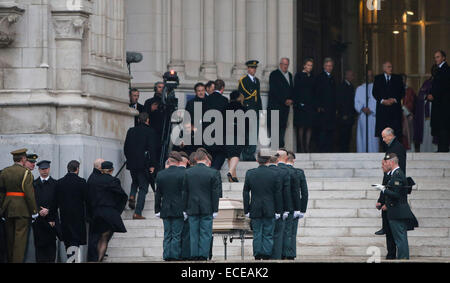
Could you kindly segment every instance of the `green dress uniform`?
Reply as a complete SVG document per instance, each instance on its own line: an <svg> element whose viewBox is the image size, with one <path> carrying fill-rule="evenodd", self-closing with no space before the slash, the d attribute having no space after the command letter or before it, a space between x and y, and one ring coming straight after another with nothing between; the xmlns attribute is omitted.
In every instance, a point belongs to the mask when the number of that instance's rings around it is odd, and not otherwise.
<svg viewBox="0 0 450 283"><path fill-rule="evenodd" d="M4 169L0 176L0 187L5 188L5 193L0 197L1 207L0 212L6 219L6 234L8 246L8 262L13 263L23 263L27 244L27 239L31 222L31 217L38 214L33 185L33 177L30 171L21 165L15 164ZM13 155L24 155L26 150L12 152Z"/></svg>
<svg viewBox="0 0 450 283"><path fill-rule="evenodd" d="M182 207L182 190L184 175L184 170L176 166L172 166L167 169L160 172L159 173L156 179L155 206L155 214L159 213L164 225L163 258L165 260L181 260L181 240L184 220Z"/></svg>
<svg viewBox="0 0 450 283"><path fill-rule="evenodd" d="M286 170L289 174L290 182L289 190L287 190L287 197L285 197L285 208L284 212L289 212L288 217L284 221L284 226L282 240L282 259L291 258L295 257L292 245L292 231L293 219L294 205L294 201L298 196L295 194L299 194L299 182L295 168L289 165L284 163L280 163L279 166L282 170Z"/></svg>
<svg viewBox="0 0 450 283"><path fill-rule="evenodd" d="M292 199L293 197L293 207L294 211L299 211L304 214L306 213L308 201L308 188L306 178L303 170L298 168L294 168L296 173L296 177L298 180L299 188L297 187L293 192ZM296 239L297 239L298 226L299 218L293 218L292 223L291 234L290 253L285 255L287 259L295 259L297 255L297 243Z"/></svg>
<svg viewBox="0 0 450 283"><path fill-rule="evenodd" d="M385 201L387 208L387 216L394 240L397 247L397 259L409 259L409 248L407 236L407 231L412 230L416 227L418 227L418 222L411 210L407 200L408 190L404 188L408 185L407 180L403 172L399 167L391 172L391 177L384 191Z"/></svg>
<svg viewBox="0 0 450 283"><path fill-rule="evenodd" d="M219 196L222 189L222 184L217 177L217 170L210 168L200 162L199 164L186 170L183 182L183 193L184 211L188 215L190 238L190 258L196 260L207 260L210 253L212 234L213 214L218 212L219 200Z"/></svg>
<svg viewBox="0 0 450 283"><path fill-rule="evenodd" d="M190 240L189 221L184 219L183 226L181 237L181 255L180 253L181 260L189 260L190 258ZM179 167L180 169L180 173L183 177L184 179L184 176L186 169L185 167Z"/></svg>
<svg viewBox="0 0 450 283"><path fill-rule="evenodd" d="M249 215L251 219L251 224L253 232L253 254L256 259L267 259L271 258L273 249L274 241L275 214L281 214L283 210L282 185L281 183L282 179L278 175L276 171L264 165L261 165L257 168L249 170L246 174L243 192L244 213Z"/></svg>
<svg viewBox="0 0 450 283"><path fill-rule="evenodd" d="M282 212L286 212L291 210L292 199L291 198L291 179L289 171L286 165L279 164L282 166L271 165L268 167L276 173L282 185L281 193L282 197ZM273 248L271 258L274 259L282 259L283 247L284 237L284 233L286 226L286 221L281 217L277 220L275 220L274 234L273 239Z"/></svg>
<svg viewBox="0 0 450 283"><path fill-rule="evenodd" d="M259 113L262 109L262 102L260 92L260 83L259 79L255 77L251 78L250 75L247 75L242 77L239 81L238 90L244 97L243 105L249 110L256 111L257 117L257 129L250 129L249 136L251 142L252 135L256 134L257 137L259 133ZM242 155L244 161L256 161L255 156L257 145L246 145L243 150ZM259 62L256 60L251 60L246 63L247 67L257 68Z"/></svg>

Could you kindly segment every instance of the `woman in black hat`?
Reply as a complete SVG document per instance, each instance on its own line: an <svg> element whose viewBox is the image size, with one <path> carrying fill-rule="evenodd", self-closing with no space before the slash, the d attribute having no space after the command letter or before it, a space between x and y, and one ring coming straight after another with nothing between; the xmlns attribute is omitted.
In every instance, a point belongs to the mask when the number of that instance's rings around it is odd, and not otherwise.
<svg viewBox="0 0 450 283"><path fill-rule="evenodd" d="M120 180L112 176L114 170L112 162L106 161L101 164L102 174L99 179L98 185L96 188L96 197L94 207L94 231L100 235L100 238L98 244L98 262L102 261L106 252L109 242L114 232L124 233L127 232L121 217L121 215L125 207L128 197L121 186Z"/></svg>
<svg viewBox="0 0 450 283"><path fill-rule="evenodd" d="M244 136L244 140L246 145L248 142L248 135L247 135L249 123L246 118L245 125L244 133L238 133L238 125L240 121L234 118L233 123L229 128L226 124L226 135L223 140L226 142L226 136L231 135L234 133L233 145L226 144L226 150L228 161L229 171L227 175L229 182L239 182L236 176L236 169L239 162L241 154L244 149L245 145L241 144L240 146L238 143L239 141L238 136L240 139L243 134ZM238 91L233 91L230 95L230 101L227 107L226 111L227 115L233 113L236 111L241 110L245 113L247 109L243 104L244 100L244 96ZM228 119L224 120L228 122Z"/></svg>

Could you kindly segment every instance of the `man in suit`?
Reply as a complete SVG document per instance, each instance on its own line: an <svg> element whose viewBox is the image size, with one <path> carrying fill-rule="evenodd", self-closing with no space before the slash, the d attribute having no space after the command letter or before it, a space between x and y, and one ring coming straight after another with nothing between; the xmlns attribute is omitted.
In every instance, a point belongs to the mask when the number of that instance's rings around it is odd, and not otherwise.
<svg viewBox="0 0 450 283"><path fill-rule="evenodd" d="M182 190L184 175L184 169L180 168L178 163L182 162L182 156L177 152L170 152L166 165L169 167L159 173L156 180L155 209L156 217L163 219L164 228L163 255L163 259L166 261L180 260L182 251L181 240L184 221L182 200Z"/></svg>
<svg viewBox="0 0 450 283"><path fill-rule="evenodd" d="M87 216L89 224L88 249L88 254L87 258L88 262L97 262L99 257L97 245L100 238L100 234L95 232L94 228L93 217L94 211L96 204L97 192L97 188L101 181L102 172L101 171L101 164L106 161L100 158L94 161L94 167L92 172L87 181L88 189L88 199Z"/></svg>
<svg viewBox="0 0 450 283"><path fill-rule="evenodd" d="M317 98L318 106L318 117L319 125L318 145L320 153L329 153L333 151L333 142L336 124L336 83L333 75L332 74L334 66L334 61L330 58L326 58L324 61L324 70L316 77L314 85L314 92Z"/></svg>
<svg viewBox="0 0 450 283"><path fill-rule="evenodd" d="M290 108L293 103L293 91L294 87L292 74L288 70L290 62L289 58L281 58L279 68L271 73L269 79L269 92L267 114L268 115L267 124L269 136L271 136L271 110L279 111L279 124L277 125L279 128L279 147L284 147L285 141L285 135Z"/></svg>
<svg viewBox="0 0 450 283"><path fill-rule="evenodd" d="M294 168L295 158L295 153L291 151L288 151L287 165L289 169L295 171L293 176L297 181L293 183L294 187L291 189L292 199L292 215L289 215L289 218L292 218L291 223L291 227L290 231L291 233L288 237L290 242L285 241L285 245L283 250L285 259L292 260L296 259L297 253L296 247L297 245L297 241L298 223L300 219L304 218L306 213L308 200L308 189L305 175L303 170L298 168Z"/></svg>
<svg viewBox="0 0 450 283"><path fill-rule="evenodd" d="M40 176L34 181L33 186L35 190L36 203L39 210L39 216L33 224L33 228L36 251L36 262L41 263L54 263L56 258L56 234L55 225L58 220L56 197L56 181L50 175L50 161L44 160L37 163Z"/></svg>
<svg viewBox="0 0 450 283"><path fill-rule="evenodd" d="M408 190L404 188L408 185L406 177L402 170L400 168L398 163L399 161L395 153L385 155L387 170L389 170L389 180L386 186L380 185L374 186L385 195L385 199L387 210L387 215L389 224L397 249L397 259L404 260L409 258L409 248L407 236L407 231L412 230L416 227L418 227L418 221L410 209L407 198Z"/></svg>
<svg viewBox="0 0 450 283"><path fill-rule="evenodd" d="M383 65L383 69L384 73L376 76L374 81L373 92L373 97L377 100L376 119L376 129L375 136L381 138L381 132L388 127L392 128L401 142L402 138L402 116L403 114L401 102L405 94L405 90L402 78L400 75L393 74L393 68L391 62L385 62Z"/></svg>
<svg viewBox="0 0 450 283"><path fill-rule="evenodd" d="M407 154L405 149L396 137L393 129L389 128L385 128L382 133L382 139L385 145L386 150L386 154L395 153L399 161L400 168L406 175L406 164ZM387 217L386 210L382 210L382 229L374 233L377 235L383 235L386 233L387 225ZM381 195L379 199L383 199ZM393 257L395 259L395 252ZM386 178L386 173L385 176Z"/></svg>
<svg viewBox="0 0 450 283"><path fill-rule="evenodd" d="M282 217L275 220L274 234L273 239L273 248L271 258L274 259L282 259L283 251L283 246L286 227L286 220L288 216L292 206L291 189L292 184L291 175L288 168L285 166L284 162L286 161L287 153L285 150L279 150L275 156L275 160L271 157L269 160L269 169L274 170L279 177L282 185L281 193L282 195Z"/></svg>
<svg viewBox="0 0 450 283"><path fill-rule="evenodd" d="M141 113L144 111L144 106L138 102L140 95L139 90L135 88L134 88L129 91L129 98L130 102L129 107L134 109ZM135 119L135 127L138 123L138 116L136 116Z"/></svg>
<svg viewBox="0 0 450 283"><path fill-rule="evenodd" d="M214 92L215 88L215 81L208 81L205 86L206 90L206 96L208 96Z"/></svg>
<svg viewBox="0 0 450 283"><path fill-rule="evenodd" d="M432 102L431 124L432 130L432 135L438 137L438 152L449 152L450 140L450 87L450 68L446 60L446 53L441 50L435 52L434 57L437 68L438 67L432 83L431 93L428 95L427 100Z"/></svg>
<svg viewBox="0 0 450 283"><path fill-rule="evenodd" d="M187 102L186 105L185 109L189 114L191 119L191 123L193 124L195 128L204 130L203 123L203 117L204 113L208 110L206 99L205 86L203 83L198 83L194 86L195 96L195 97ZM195 115L195 106L197 103L198 107L202 106L201 107L201 111Z"/></svg>
<svg viewBox="0 0 450 283"><path fill-rule="evenodd" d="M144 111L149 114L150 122L150 127L155 131L157 135L157 139L160 140L162 135L164 118L165 114L163 105L162 104L162 96L165 84L162 82L156 82L154 88L154 96L146 100L144 106ZM160 155L160 147L158 146L157 150L157 154Z"/></svg>
<svg viewBox="0 0 450 283"><path fill-rule="evenodd" d="M266 260L271 258L273 250L275 221L281 218L281 214L283 210L282 191L281 179L275 170L271 169L267 166L270 156L263 156L259 151L257 159L259 166L258 168L248 170L246 174L243 192L244 212L246 216L251 219L251 224L253 232L253 254L256 260L262 259Z"/></svg>
<svg viewBox="0 0 450 283"><path fill-rule="evenodd" d="M212 237L212 227L213 219L217 217L219 201L219 195L222 190L221 185L217 177L217 170L208 167L210 163L206 152L199 149L194 154L196 165L186 170L183 182L183 197L184 206L183 212L185 219L189 219L190 237L190 252L192 260L207 260L209 256L210 252Z"/></svg>
<svg viewBox="0 0 450 283"><path fill-rule="evenodd" d="M8 263L21 263L24 261L28 235L30 226L30 220L34 221L39 216L37 208L33 184L33 178L31 172L24 166L27 158L26 155L27 149L22 149L11 152L13 157L14 165L3 169L0 175L0 188L4 188L4 192L0 194L0 205L1 203L0 213L5 219L5 226L7 243Z"/></svg>
<svg viewBox="0 0 450 283"><path fill-rule="evenodd" d="M239 82L238 90L244 97L244 106L250 111L255 111L256 115L256 129L252 128L249 129L249 145L246 145L242 153L243 161L256 161L255 156L256 151L258 142L259 124L259 113L262 109L262 102L260 92L260 82L258 78L256 78L256 73L259 61L255 60L251 60L245 63L248 69L248 74L240 79ZM254 139L256 136L256 142Z"/></svg>
<svg viewBox="0 0 450 283"><path fill-rule="evenodd" d="M142 215L145 203L145 199L148 192L149 181L151 183L152 176L158 163L157 146L159 143L156 139L157 135L153 129L149 127L150 123L149 115L145 112L144 112L139 115L140 124L137 126L128 130L124 146L124 153L127 160L127 168L130 172L132 180L129 202L129 207L136 210L132 218L139 220L146 219ZM139 194L136 203L136 196L139 189Z"/></svg>
<svg viewBox="0 0 450 283"><path fill-rule="evenodd" d="M56 188L56 193L57 207L59 208L61 225L62 239L65 245L67 252L70 252L73 247L79 248L81 246L87 244L86 221L86 212L88 189L85 179L79 177L80 167L80 162L73 160L68 163L67 168L67 174L62 178L57 181ZM68 259L73 256L73 254L67 254Z"/></svg>
<svg viewBox="0 0 450 283"><path fill-rule="evenodd" d="M225 129L226 121L225 116L227 108L229 102L227 98L223 94L225 90L225 81L219 79L214 82L215 87L215 91L206 97L207 110L215 110L220 112L222 116L223 122L222 141L218 144L214 144L208 147L208 150L212 157L213 158L211 167L217 170L221 170L223 164L226 158L225 144L226 140L225 133ZM213 124L215 121L210 121L212 122L207 124ZM216 137L218 132L215 132Z"/></svg>
<svg viewBox="0 0 450 283"><path fill-rule="evenodd" d="M353 71L347 70L345 73L345 78L341 85L338 87L337 96L337 114L339 129L339 142L340 152L344 153L348 153L350 151L349 147L351 143L352 132L355 121L357 114L354 108L355 94L355 89L352 83L354 76Z"/></svg>

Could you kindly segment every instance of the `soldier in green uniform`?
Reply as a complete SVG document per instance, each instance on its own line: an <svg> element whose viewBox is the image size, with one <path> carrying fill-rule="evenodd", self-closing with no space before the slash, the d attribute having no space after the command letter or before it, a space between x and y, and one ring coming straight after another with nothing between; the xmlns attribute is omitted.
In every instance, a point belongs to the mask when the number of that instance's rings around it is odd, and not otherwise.
<svg viewBox="0 0 450 283"><path fill-rule="evenodd" d="M38 157L38 155L31 153L26 155L26 161L24 166L32 172L35 168Z"/></svg>
<svg viewBox="0 0 450 283"><path fill-rule="evenodd" d="M274 235L275 221L280 219L283 209L281 177L279 178L276 171L267 166L270 156L263 156L259 151L258 158L259 167L254 169L249 170L246 174L243 192L244 210L245 216L251 218L251 222L253 233L253 254L256 260L265 259L270 259L272 255L274 240Z"/></svg>
<svg viewBox="0 0 450 283"><path fill-rule="evenodd" d="M295 153L289 151L287 163L289 168L293 169L296 172L295 177L298 181L295 183L299 185L292 190L291 189L292 197L293 211L291 227L291 231L289 247L286 251L285 258L291 260L295 259L297 255L297 251L296 249L297 243L296 238L297 240L298 223L300 219L304 218L307 209L308 197L308 189L305 175L303 170L298 168L294 168L295 157Z"/></svg>
<svg viewBox="0 0 450 283"><path fill-rule="evenodd" d="M15 263L22 263L24 259L28 233L30 227L31 219L35 220L38 216L37 206L35 199L33 184L33 177L30 171L24 166L27 159L26 154L27 149L23 149L11 152L15 164L3 170L0 176L0 187L5 188L5 193L0 198L1 207L0 212L6 219L6 234L8 246L8 262Z"/></svg>
<svg viewBox="0 0 450 283"><path fill-rule="evenodd" d="M407 197L408 193L408 184L405 175L399 166L399 160L396 154L390 153L385 156L386 164L390 177L386 186L380 185L375 185L373 186L384 193L387 210L387 217L397 249L397 259L409 259L409 248L407 236L407 231L412 230L416 227L418 227L418 223L409 206Z"/></svg>
<svg viewBox="0 0 450 283"><path fill-rule="evenodd" d="M182 159L181 155L177 152L171 152L167 161L168 168L158 173L156 180L155 205L155 212L157 217L163 219L164 228L163 255L163 259L166 261L181 260L181 240L184 221L182 201L182 188L185 170L178 166Z"/></svg>
<svg viewBox="0 0 450 283"><path fill-rule="evenodd" d="M259 113L262 109L262 102L260 92L260 83L259 79L255 77L259 61L255 60L251 60L246 63L248 70L248 74L240 79L239 82L238 90L244 97L244 105L248 110L252 110L256 112L257 122L257 129L250 129L249 136L249 144L244 149L242 153L243 161L256 161L255 156L257 144L252 144L252 137L256 135L258 138L259 128Z"/></svg>

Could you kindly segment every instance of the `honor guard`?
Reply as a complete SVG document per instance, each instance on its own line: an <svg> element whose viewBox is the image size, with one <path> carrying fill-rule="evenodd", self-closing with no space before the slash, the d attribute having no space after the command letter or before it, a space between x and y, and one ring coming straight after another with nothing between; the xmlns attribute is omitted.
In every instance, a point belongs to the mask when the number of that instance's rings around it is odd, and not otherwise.
<svg viewBox="0 0 450 283"><path fill-rule="evenodd" d="M380 185L372 185L377 189L384 193L388 221L395 244L397 248L397 259L409 259L409 248L407 236L407 231L418 227L418 222L411 210L408 203L407 196L409 192L407 188L408 184L407 179L399 166L399 160L396 154L390 153L385 156L386 166L388 171L389 179L386 186Z"/></svg>
<svg viewBox="0 0 450 283"><path fill-rule="evenodd" d="M5 194L1 198L2 205L0 211L6 219L6 229L8 248L8 262L13 263L22 263L24 259L27 242L27 238L30 226L31 219L36 219L38 214L33 185L33 178L31 172L24 166L27 160L26 149L22 149L11 152L15 164L4 169L0 175L0 187L5 188Z"/></svg>
<svg viewBox="0 0 450 283"><path fill-rule="evenodd" d="M26 160L25 167L31 171L32 172L35 168L38 157L38 155L31 153L26 155Z"/></svg>
<svg viewBox="0 0 450 283"><path fill-rule="evenodd" d="M276 171L268 167L270 156L264 156L258 152L258 160L259 167L254 169L248 170L246 174L243 192L244 212L246 216L251 219L251 224L253 232L253 254L256 260L267 259L271 259L274 247L274 237L275 221L281 218L281 214L283 210L282 189L281 179Z"/></svg>
<svg viewBox="0 0 450 283"><path fill-rule="evenodd" d="M255 136L258 137L259 129L259 113L262 109L262 102L260 94L260 82L258 78L256 78L256 72L259 62L260 61L255 60L251 60L246 63L248 70L248 74L240 79L239 82L238 91L244 96L244 100L243 105L249 110L256 111L256 122L257 126L256 129L250 128L249 131L249 144L244 149L242 153L243 161L256 161L255 156L257 145L252 140Z"/></svg>

